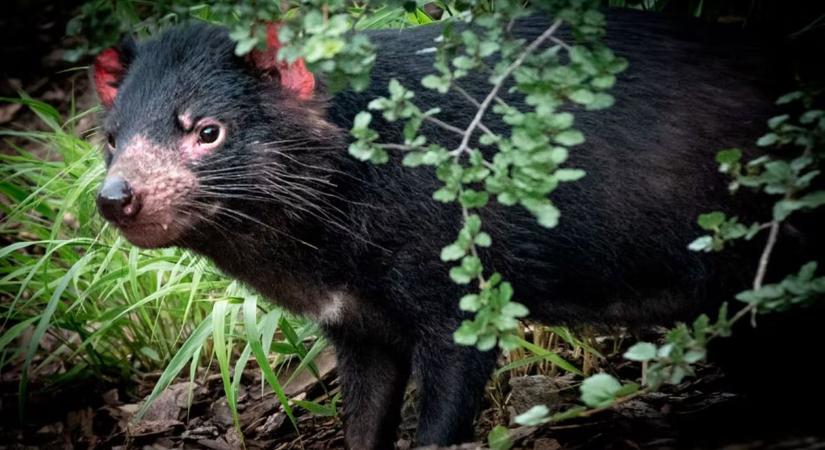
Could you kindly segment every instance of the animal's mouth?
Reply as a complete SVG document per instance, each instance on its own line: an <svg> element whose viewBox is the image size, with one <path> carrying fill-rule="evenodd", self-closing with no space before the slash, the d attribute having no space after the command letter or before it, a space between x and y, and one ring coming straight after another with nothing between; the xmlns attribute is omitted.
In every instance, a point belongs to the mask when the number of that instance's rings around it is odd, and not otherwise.
<svg viewBox="0 0 825 450"><path fill-rule="evenodd" d="M165 222L134 222L126 224L117 224L115 225L129 242L137 246L145 248L159 248L172 246L183 234L185 230L185 226L173 221Z"/></svg>
<svg viewBox="0 0 825 450"><path fill-rule="evenodd" d="M107 177L98 193L97 202L98 209L103 217L119 230L128 241L137 246L145 248L157 248L174 246L181 242L181 238L195 226L195 218L201 216L195 211L187 211L189 186L179 180L161 176L152 176L158 182L150 184L140 181L151 177L143 176L132 176L133 181L136 177L138 182L130 181L119 172Z"/></svg>

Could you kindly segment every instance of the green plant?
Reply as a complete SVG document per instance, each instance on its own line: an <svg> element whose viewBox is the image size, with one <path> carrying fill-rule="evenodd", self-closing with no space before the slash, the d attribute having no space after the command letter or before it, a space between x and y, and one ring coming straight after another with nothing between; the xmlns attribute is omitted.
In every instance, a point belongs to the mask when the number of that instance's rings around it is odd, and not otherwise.
<svg viewBox="0 0 825 450"><path fill-rule="evenodd" d="M444 27L434 66L435 73L421 79L423 87L445 93L451 90L463 96L477 112L469 125L463 129L437 119L439 108L423 110L413 103L414 91L393 79L389 84L389 96L376 99L369 104L369 110L380 111L386 121L404 121L404 143L379 142L379 134L369 127L373 114L365 111L356 116L351 134L357 140L350 145L350 153L357 158L379 164L388 161L388 150L405 152L404 164L411 167L423 165L432 166L444 185L433 194L433 198L444 203L459 202L464 220L456 241L442 249L441 260L458 263L450 269L450 277L458 284L475 284L478 292L465 295L460 301L461 309L475 314L474 320L465 320L454 336L456 342L488 350L498 345L509 351L522 345L513 333L518 327L518 319L528 315L527 308L512 300L514 290L498 273L486 274L479 250L492 244L491 236L482 230L482 219L475 211L487 205L493 195L500 204L521 206L533 213L540 224L549 228L555 227L561 214L548 196L560 183L574 181L585 175L580 169L562 167L570 148L585 141L583 134L573 127L574 115L561 109L566 105L575 105L591 110L609 107L614 100L607 92L627 63L598 42L604 31L605 17L597 10L598 2L584 1L539 2L535 7L548 9L555 21L534 41L527 43L509 34L513 20L537 12L514 2L497 3L495 12L485 14L486 2L471 2L458 18L470 27L461 28L450 22ZM470 71L483 71L489 74L490 90L483 99L476 99L461 86L462 79ZM451 150L429 139L421 127L426 122L458 135L461 144ZM514 90L524 95L531 110L521 111L506 102L499 93L512 80ZM496 113L512 128L509 136L496 134L483 124L489 111ZM564 43L555 34L563 23L570 25L574 42ZM481 145L495 150L489 157L480 150Z"/></svg>
<svg viewBox="0 0 825 450"><path fill-rule="evenodd" d="M759 147L776 147L777 152L765 154L747 162L742 162L742 151L738 149L723 150L717 154L720 170L732 177L731 192L745 187L780 198L773 204L771 221L746 226L720 212L705 213L698 218L698 225L711 234L699 237L688 246L693 251L722 251L727 243L740 239L752 239L767 233L751 288L736 295L735 299L744 305L730 317L728 303L723 303L715 320L703 314L689 326L683 322L667 332L662 345L641 341L629 348L624 358L642 363L641 385L633 382L623 384L611 375L601 373L588 378L581 384L581 400L586 406L551 415L546 407L538 406L519 416L517 422L528 426L591 415L666 385L675 385L694 374L694 365L706 358L708 343L715 338L731 336L732 326L748 316L755 327L757 314L781 312L793 307L806 306L825 298L825 275L817 275L818 261L810 261L777 283L765 283L770 260L778 240L780 227L792 214L825 206L825 192L812 183L821 173L821 166L825 156L825 111L814 107L816 93L796 91L778 98L778 105L799 101L806 110L794 120L787 113L768 120L769 132L756 141Z"/></svg>
<svg viewBox="0 0 825 450"><path fill-rule="evenodd" d="M327 344L317 338L308 350L303 342L317 331L311 322L288 317L219 274L212 266L190 253L174 249L143 251L131 246L101 222L95 211L94 195L104 171L97 147L79 136L74 128L79 119L96 111L72 112L65 122L53 107L24 95L19 99L2 99L22 103L36 113L49 130L45 131L0 131L0 136L29 139L47 150L40 156L17 147L14 155L0 155L0 193L9 199L1 204L0 239L12 243L0 249L0 318L3 324L0 336L0 370L21 363L20 398L22 411L31 379L38 374L39 384L56 386L87 375L110 380L124 379L166 367L151 398L155 397L189 364L191 377L215 355L227 392L233 410L241 370L252 355L263 369L270 388L283 397L281 386L272 368L296 358L300 360L298 370L314 370L313 359ZM233 342L236 330L246 346L236 360L234 372L228 363L235 355ZM56 363L67 370L43 373ZM286 410L291 414L288 401L281 398Z"/></svg>

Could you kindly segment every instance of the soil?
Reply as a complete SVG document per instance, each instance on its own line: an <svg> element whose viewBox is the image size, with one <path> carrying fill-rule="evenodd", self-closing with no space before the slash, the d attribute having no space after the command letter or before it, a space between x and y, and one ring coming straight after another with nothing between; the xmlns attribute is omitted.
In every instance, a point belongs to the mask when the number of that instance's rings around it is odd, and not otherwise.
<svg viewBox="0 0 825 450"><path fill-rule="evenodd" d="M296 430L270 390L262 383L259 368L251 367L245 371L238 398L239 433L225 398L220 377L216 374L197 377L194 382L182 379L170 386L154 401L140 421L134 417L156 382L159 373L111 386L92 378L55 390L33 388L21 423L19 416L16 376L4 376L0 388L0 449L227 449L241 448L243 441L248 449L343 449L341 418L319 416L295 406ZM720 370L705 364L695 378L675 388L643 396L597 415L538 427L508 426L515 449L553 450L560 449L825 449L825 430L817 413L790 415L785 411L768 408L730 391ZM538 403L550 401L549 408L560 411L575 405L578 397L577 381L571 376L534 375L499 379L488 388L488 400L477 421L477 442L459 447L463 449L486 449L486 435L494 425L511 423L512 417ZM329 349L317 358L318 378L306 371L285 386L288 397L328 405L339 392L334 355ZM396 447L401 450L412 449L415 430L415 386L410 388ZM616 366L606 365L607 370L628 371L615 355ZM504 399L498 407L494 398Z"/></svg>

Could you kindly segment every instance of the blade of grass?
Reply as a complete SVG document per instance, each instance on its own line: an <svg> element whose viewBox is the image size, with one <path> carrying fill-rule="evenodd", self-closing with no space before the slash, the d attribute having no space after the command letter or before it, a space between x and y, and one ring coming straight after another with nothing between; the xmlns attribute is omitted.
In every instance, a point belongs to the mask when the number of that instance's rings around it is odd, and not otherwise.
<svg viewBox="0 0 825 450"><path fill-rule="evenodd" d="M580 375L584 375L581 371L556 353L545 349L521 338L517 338L520 345L534 354L542 357L542 359L546 360L556 365L565 370Z"/></svg>
<svg viewBox="0 0 825 450"><path fill-rule="evenodd" d="M22 370L21 378L19 386L19 403L18 408L21 421L25 414L25 404L27 397L27 393L30 367L41 341L47 330L51 319L57 307L63 293L76 272L82 268L90 259L91 255L86 255L73 265L65 275L60 280L44 310L36 327L30 339L28 347L25 354L25 361Z"/></svg>
<svg viewBox="0 0 825 450"><path fill-rule="evenodd" d="M288 400L277 377L270 366L260 341L260 331L256 322L257 312L257 299L253 296L247 296L244 301L243 306L243 317L246 334L246 338L261 369L268 383L275 393L279 400L284 410L296 431L298 431L297 422L294 416Z"/></svg>
<svg viewBox="0 0 825 450"><path fill-rule="evenodd" d="M171 359L169 363L161 374L152 391L138 412L135 416L135 420L140 420L154 401L174 380L185 366L188 361L197 359L204 344L212 333L214 324L212 317L213 312L202 321Z"/></svg>

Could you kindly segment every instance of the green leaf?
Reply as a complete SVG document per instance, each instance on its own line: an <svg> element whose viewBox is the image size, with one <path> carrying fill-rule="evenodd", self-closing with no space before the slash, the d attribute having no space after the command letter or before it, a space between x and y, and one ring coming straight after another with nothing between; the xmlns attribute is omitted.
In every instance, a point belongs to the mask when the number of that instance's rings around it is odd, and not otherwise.
<svg viewBox="0 0 825 450"><path fill-rule="evenodd" d="M820 190L805 195L796 201L803 207L812 209L817 208L825 204L825 190Z"/></svg>
<svg viewBox="0 0 825 450"><path fill-rule="evenodd" d="M498 290L499 294L499 297L502 302L507 302L512 298L513 290L512 285L508 282L502 282ZM495 283L492 276L490 282L491 285ZM494 276L498 275L497 272Z"/></svg>
<svg viewBox="0 0 825 450"><path fill-rule="evenodd" d="M803 207L801 206L798 201L790 200L781 200L774 204L773 213L773 219L776 221L782 221L786 219L791 213Z"/></svg>
<svg viewBox="0 0 825 450"><path fill-rule="evenodd" d="M519 415L515 418L515 422L520 425L527 426L537 426L546 423L550 421L549 410L546 405L536 405L525 412Z"/></svg>
<svg viewBox="0 0 825 450"><path fill-rule="evenodd" d="M242 39L237 40L235 48L235 56L243 56L250 52L259 42L258 38L253 36L254 37L246 37Z"/></svg>
<svg viewBox="0 0 825 450"><path fill-rule="evenodd" d="M472 58L463 55L457 57L453 59L453 64L456 68L465 70L469 70L475 68L477 64L476 60Z"/></svg>
<svg viewBox="0 0 825 450"><path fill-rule="evenodd" d="M426 88L435 90L441 93L445 93L449 90L450 84L450 80L446 77L442 77L432 74L422 77L421 84Z"/></svg>
<svg viewBox="0 0 825 450"><path fill-rule="evenodd" d="M605 75L596 77L591 80L591 85L596 88L601 90L605 90L611 88L615 83L616 79L615 75L609 74Z"/></svg>
<svg viewBox="0 0 825 450"><path fill-rule="evenodd" d="M583 105L587 105L594 101L594 94L590 91L586 89L578 89L570 94L568 97L572 101Z"/></svg>
<svg viewBox="0 0 825 450"><path fill-rule="evenodd" d="M693 364L699 361L704 359L706 355L706 351L703 349L694 349L696 350L691 350L685 353L684 358L685 362L689 364Z"/></svg>
<svg viewBox="0 0 825 450"><path fill-rule="evenodd" d="M712 236L706 235L698 238L693 241L688 245L688 249L695 251L710 251L713 249L713 245L714 241Z"/></svg>
<svg viewBox="0 0 825 450"><path fill-rule="evenodd" d="M471 276L475 276L479 274L482 269L482 265L481 260L477 256L471 255L467 255L462 258L461 263L461 267Z"/></svg>
<svg viewBox="0 0 825 450"><path fill-rule="evenodd" d="M480 231L481 227L481 219L479 215L475 214L470 214L472 215L468 216L465 222L465 226L471 235L475 235Z"/></svg>
<svg viewBox="0 0 825 450"><path fill-rule="evenodd" d="M466 270L461 266L457 266L450 269L449 275L453 281L459 284L468 284L472 279L473 275Z"/></svg>
<svg viewBox="0 0 825 450"><path fill-rule="evenodd" d="M549 117L547 122L548 126L554 129L559 130L564 130L569 128L573 125L574 121L574 115L568 112L560 112Z"/></svg>
<svg viewBox="0 0 825 450"><path fill-rule="evenodd" d="M454 201L456 199L457 195L456 191L446 188L448 187L444 187L439 189L433 194L433 198L438 201L446 203Z"/></svg>
<svg viewBox="0 0 825 450"><path fill-rule="evenodd" d="M790 116L788 114L784 114L782 115L773 117L768 120L768 127L772 129L776 128L780 125L784 123L788 120Z"/></svg>
<svg viewBox="0 0 825 450"><path fill-rule="evenodd" d="M468 346L475 345L478 340L478 335L476 331L473 326L472 322L465 320L459 328L453 333L453 337L455 342L460 345L464 345Z"/></svg>
<svg viewBox="0 0 825 450"><path fill-rule="evenodd" d="M776 102L777 105L781 105L789 103L799 99L803 98L803 93L799 91L795 91L784 95L779 98Z"/></svg>
<svg viewBox="0 0 825 450"><path fill-rule="evenodd" d="M460 299L459 306L461 310L471 312L475 312L479 310L482 306L479 294L467 294Z"/></svg>
<svg viewBox="0 0 825 450"><path fill-rule="evenodd" d="M402 164L409 167L418 167L424 163L424 158L425 152L410 152L405 155L403 159Z"/></svg>
<svg viewBox="0 0 825 450"><path fill-rule="evenodd" d="M509 436L507 428L501 425L496 425L489 433L487 438L489 446L491 450L509 450L513 444Z"/></svg>
<svg viewBox="0 0 825 450"><path fill-rule="evenodd" d="M616 102L613 96L606 93L600 92L594 94L594 98L586 107L587 110L596 110L605 109L611 107Z"/></svg>
<svg viewBox="0 0 825 450"><path fill-rule="evenodd" d="M724 223L726 216L725 214L721 212L716 211L709 213L700 215L697 221L701 228L708 230L714 230Z"/></svg>
<svg viewBox="0 0 825 450"><path fill-rule="evenodd" d="M519 318L521 317L525 317L529 314L529 310L523 305L519 303L513 302L508 302L501 310L502 315Z"/></svg>
<svg viewBox="0 0 825 450"><path fill-rule="evenodd" d="M593 54L587 47L579 45L575 45L570 48L568 52L569 57L571 62L578 64L590 64L593 59Z"/></svg>
<svg viewBox="0 0 825 450"><path fill-rule="evenodd" d="M476 344L476 348L481 351L488 351L494 348L496 344L497 339L495 334L490 333L488 334L484 334L479 336L478 341Z"/></svg>
<svg viewBox="0 0 825 450"><path fill-rule="evenodd" d="M553 205L548 202L544 203L541 203L529 209L537 217L539 224L547 228L552 228L558 225L558 221L560 216L560 211Z"/></svg>
<svg viewBox="0 0 825 450"><path fill-rule="evenodd" d="M799 122L802 124L810 124L824 116L825 116L825 111L821 110L811 110L807 111L800 116Z"/></svg>
<svg viewBox="0 0 825 450"><path fill-rule="evenodd" d="M388 90L392 98L404 97L405 89L396 78L392 78L388 85Z"/></svg>
<svg viewBox="0 0 825 450"><path fill-rule="evenodd" d="M565 182L575 181L580 179L586 175L586 171L579 169L560 169L553 173L558 181Z"/></svg>
<svg viewBox="0 0 825 450"><path fill-rule="evenodd" d="M573 129L568 129L554 136L554 141L562 145L569 146L574 146L580 144L584 142L584 135L580 131Z"/></svg>
<svg viewBox="0 0 825 450"><path fill-rule="evenodd" d="M480 208L484 206L488 203L489 197L489 193L485 191L478 191L471 189L466 189L460 193L459 199L460 203L466 208L471 209L476 208Z"/></svg>
<svg viewBox="0 0 825 450"><path fill-rule="evenodd" d="M361 111L355 116L353 128L355 129L366 128L368 127L372 119L372 115L367 111Z"/></svg>
<svg viewBox="0 0 825 450"><path fill-rule="evenodd" d="M441 260L446 262L451 261L458 260L465 256L466 250L460 246L456 244L452 244L443 248L441 252Z"/></svg>
<svg viewBox="0 0 825 450"><path fill-rule="evenodd" d="M505 353L510 352L520 347L517 336L510 333L508 333L499 337L499 346Z"/></svg>
<svg viewBox="0 0 825 450"><path fill-rule="evenodd" d="M604 373L600 373L586 378L580 387L581 395L581 400L588 406L594 408L609 406L615 401L616 394L622 387L618 380L612 376Z"/></svg>
<svg viewBox="0 0 825 450"><path fill-rule="evenodd" d="M628 360L641 362L653 360L656 357L657 349L655 345L647 342L638 342L631 347L624 353L623 357Z"/></svg>
<svg viewBox="0 0 825 450"><path fill-rule="evenodd" d="M728 149L718 152L715 159L718 163L723 164L732 165L738 163L741 159L742 155L742 151L737 148L731 148L733 149Z"/></svg>
<svg viewBox="0 0 825 450"><path fill-rule="evenodd" d="M348 150L351 155L356 158L362 161L369 161L373 157L375 153L375 149L368 144L361 141L357 141L350 144Z"/></svg>
<svg viewBox="0 0 825 450"><path fill-rule="evenodd" d="M774 145L778 140L778 136L774 133L768 133L758 139L757 145L763 147Z"/></svg>
<svg viewBox="0 0 825 450"><path fill-rule="evenodd" d="M481 247L488 247L492 244L492 240L489 234L485 232L480 232L475 238L474 240L475 244Z"/></svg>
<svg viewBox="0 0 825 450"><path fill-rule="evenodd" d="M479 57L485 58L491 55L500 49L499 43L492 41L485 41L480 43L479 48Z"/></svg>

